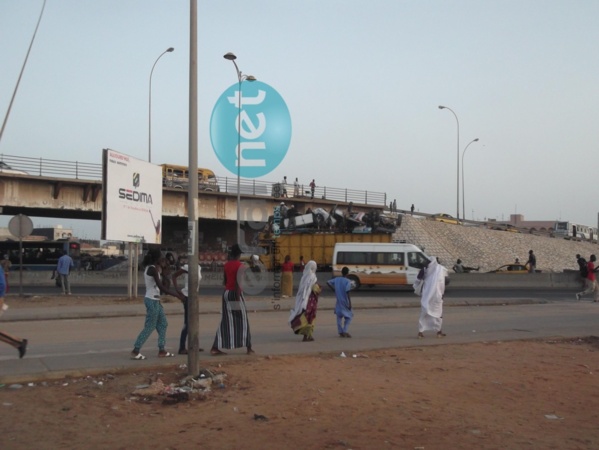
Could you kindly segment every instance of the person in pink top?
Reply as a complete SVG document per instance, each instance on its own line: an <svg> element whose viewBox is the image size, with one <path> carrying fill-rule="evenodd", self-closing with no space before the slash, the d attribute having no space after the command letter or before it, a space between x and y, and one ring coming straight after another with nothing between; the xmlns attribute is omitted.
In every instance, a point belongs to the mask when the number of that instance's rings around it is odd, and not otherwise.
<svg viewBox="0 0 599 450"><path fill-rule="evenodd" d="M596 272L599 268L595 267L596 256L593 254L587 264L587 274L585 282L586 284L586 289L583 291L576 294L576 299L579 300L583 296L587 294L594 293L594 302L599 302L599 290L597 285L596 276Z"/></svg>

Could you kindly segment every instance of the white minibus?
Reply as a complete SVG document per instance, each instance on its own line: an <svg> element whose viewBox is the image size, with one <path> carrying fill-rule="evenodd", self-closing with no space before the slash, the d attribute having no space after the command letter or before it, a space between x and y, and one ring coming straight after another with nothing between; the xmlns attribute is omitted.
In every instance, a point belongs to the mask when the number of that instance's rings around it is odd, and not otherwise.
<svg viewBox="0 0 599 450"><path fill-rule="evenodd" d="M342 267L348 267L349 271L348 278L354 282L357 289L362 285L372 286L377 285L413 285L420 270L429 258L416 245L401 243L336 243L334 249L332 265L334 276L341 276Z"/></svg>

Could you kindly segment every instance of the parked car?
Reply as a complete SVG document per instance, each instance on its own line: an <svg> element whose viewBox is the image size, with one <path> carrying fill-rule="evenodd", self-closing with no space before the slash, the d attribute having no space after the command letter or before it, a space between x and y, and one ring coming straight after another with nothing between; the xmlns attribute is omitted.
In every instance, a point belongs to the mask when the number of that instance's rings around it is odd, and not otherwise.
<svg viewBox="0 0 599 450"><path fill-rule="evenodd" d="M491 227L491 229L496 230L512 232L516 233L520 233L519 229L513 225L509 224L496 224Z"/></svg>
<svg viewBox="0 0 599 450"><path fill-rule="evenodd" d="M461 224L461 222L457 219L450 215L449 214L439 213L440 214L435 214L431 216L432 219L436 221L445 223L454 224Z"/></svg>
<svg viewBox="0 0 599 450"><path fill-rule="evenodd" d="M490 273L513 274L524 274L528 273L528 269L525 265L521 264L506 264L494 270L487 272Z"/></svg>
<svg viewBox="0 0 599 450"><path fill-rule="evenodd" d="M15 169L14 169L9 165L2 161L0 161L0 173L7 173L16 174L27 175L27 172L21 170Z"/></svg>

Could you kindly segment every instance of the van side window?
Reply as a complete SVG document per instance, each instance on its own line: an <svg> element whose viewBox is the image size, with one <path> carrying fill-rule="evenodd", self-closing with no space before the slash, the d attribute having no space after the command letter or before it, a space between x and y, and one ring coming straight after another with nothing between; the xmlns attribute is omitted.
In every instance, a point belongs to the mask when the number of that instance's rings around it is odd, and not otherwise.
<svg viewBox="0 0 599 450"><path fill-rule="evenodd" d="M408 255L408 265L415 268L420 269L424 266L424 264L428 259L423 253L419 252L409 252Z"/></svg>
<svg viewBox="0 0 599 450"><path fill-rule="evenodd" d="M368 253L364 252L338 252L337 257L337 264L368 264Z"/></svg>
<svg viewBox="0 0 599 450"><path fill-rule="evenodd" d="M404 253L388 253L387 255L388 259L386 263L390 265L405 265L404 258Z"/></svg>

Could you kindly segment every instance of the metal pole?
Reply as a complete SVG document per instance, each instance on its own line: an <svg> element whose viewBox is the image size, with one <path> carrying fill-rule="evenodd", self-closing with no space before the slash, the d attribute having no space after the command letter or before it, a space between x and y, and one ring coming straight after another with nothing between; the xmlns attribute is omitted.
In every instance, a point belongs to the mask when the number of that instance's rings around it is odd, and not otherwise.
<svg viewBox="0 0 599 450"><path fill-rule="evenodd" d="M2 137L13 103L16 96L19 85L31 50L33 43L35 39L38 28L42 18L43 13L45 8L46 0L44 0L38 21L31 41L22 67L12 96L9 105L2 127L0 130L0 142Z"/></svg>
<svg viewBox="0 0 599 450"><path fill-rule="evenodd" d="M240 156L241 134L241 117L242 79L241 74L237 68L235 61L233 61L238 72L239 83L238 104L238 135L237 158L237 207L236 211L237 231L237 243L241 244L240 210Z"/></svg>
<svg viewBox="0 0 599 450"><path fill-rule="evenodd" d="M170 47L159 55L159 56L155 61L153 65L150 73L149 82L149 106L148 111L149 109L148 126L148 161L151 162L151 104L152 82L152 77L154 69L157 63L160 59L165 53L174 51L174 47Z"/></svg>
<svg viewBox="0 0 599 450"><path fill-rule="evenodd" d="M194 376L199 375L199 309L197 292L198 284L198 247L196 240L198 233L197 227L196 204L198 197L198 154L198 103L197 80L197 0L190 0L190 45L189 94L189 177L188 200L188 316L188 374Z"/></svg>
<svg viewBox="0 0 599 450"><path fill-rule="evenodd" d="M459 203L460 173L460 156L459 133L459 121L457 116L455 112L451 108L441 105L437 108L442 109L447 109L452 112L456 120L457 126L457 191L456 198L457 202L456 213L456 217L459 221L459 211L460 213Z"/></svg>
<svg viewBox="0 0 599 450"><path fill-rule="evenodd" d="M464 221L466 219L465 212L465 194L464 175L465 170L464 161L464 156L468 147L474 142L476 142L480 139L476 138L467 144L467 145L462 153L462 207L463 217Z"/></svg>
<svg viewBox="0 0 599 450"><path fill-rule="evenodd" d="M233 62L238 79L238 119L237 123L238 133L237 158L236 165L237 163L237 209L236 214L237 218L236 222L237 230L236 235L238 244L242 245L241 237L240 214L240 169L241 165L240 156L241 132L241 116L242 94L242 82L246 80L250 81L254 81L255 77L248 75L243 75L236 63L236 55L230 52L223 56L224 58Z"/></svg>

